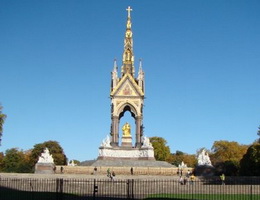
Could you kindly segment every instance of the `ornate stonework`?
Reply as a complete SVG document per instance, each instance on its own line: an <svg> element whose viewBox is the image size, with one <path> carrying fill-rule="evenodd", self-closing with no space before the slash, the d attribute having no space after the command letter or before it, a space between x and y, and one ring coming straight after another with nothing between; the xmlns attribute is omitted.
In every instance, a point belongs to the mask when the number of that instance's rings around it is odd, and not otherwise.
<svg viewBox="0 0 260 200"><path fill-rule="evenodd" d="M204 148L202 151L198 156L198 166L204 166L202 165L212 166L208 153L207 154Z"/></svg>
<svg viewBox="0 0 260 200"><path fill-rule="evenodd" d="M39 157L38 161L35 166L35 173L40 174L53 174L54 172L54 162L53 158L48 149L49 148L45 148L43 153L41 153L41 155Z"/></svg>
<svg viewBox="0 0 260 200"><path fill-rule="evenodd" d="M144 73L141 60L140 59L139 65L138 76L135 78L134 56L133 47L133 38L131 18L131 13L132 9L128 6L127 10L128 14L127 17L123 56L121 70L121 76L119 76L117 63L114 59L114 67L111 74L111 88L110 92L111 104L111 128L109 140L107 139L101 144L99 152L99 159L114 158L154 159L154 154L152 146L147 137L143 137L143 110L145 90L144 86L145 84ZM121 127L119 127L120 121L126 111L130 112L135 121L135 127L132 128L132 133L128 135L125 134L125 130L121 135ZM135 138L135 145L132 144L132 138ZM120 147L120 137L122 142Z"/></svg>
<svg viewBox="0 0 260 200"><path fill-rule="evenodd" d="M37 163L54 163L53 158L48 149L49 148L45 148L43 152L42 154L41 152L41 157L40 155Z"/></svg>
<svg viewBox="0 0 260 200"><path fill-rule="evenodd" d="M128 150L108 148L101 148L103 149L99 149L99 159L120 159L118 158L125 159L129 159L146 160L154 160L154 150L148 148Z"/></svg>

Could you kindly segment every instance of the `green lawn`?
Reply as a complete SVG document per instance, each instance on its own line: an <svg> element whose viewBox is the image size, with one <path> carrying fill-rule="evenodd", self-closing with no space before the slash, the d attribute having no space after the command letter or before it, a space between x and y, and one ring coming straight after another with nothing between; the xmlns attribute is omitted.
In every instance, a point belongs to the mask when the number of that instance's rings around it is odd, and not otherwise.
<svg viewBox="0 0 260 200"><path fill-rule="evenodd" d="M260 200L260 195L252 194L253 195L249 194L152 194L154 195L149 195L147 199L146 197L146 200L153 199L165 199L182 200Z"/></svg>

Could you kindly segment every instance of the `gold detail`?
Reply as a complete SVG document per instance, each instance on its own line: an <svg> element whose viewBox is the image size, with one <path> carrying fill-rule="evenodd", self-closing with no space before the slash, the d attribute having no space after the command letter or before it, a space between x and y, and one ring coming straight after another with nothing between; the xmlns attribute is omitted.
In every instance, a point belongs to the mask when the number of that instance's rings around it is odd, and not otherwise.
<svg viewBox="0 0 260 200"><path fill-rule="evenodd" d="M131 136L131 127L129 123L126 123L122 128L123 132L123 136L127 137Z"/></svg>
<svg viewBox="0 0 260 200"><path fill-rule="evenodd" d="M130 18L130 13L132 10L130 6L129 5L127 9L126 9L128 12L128 18Z"/></svg>

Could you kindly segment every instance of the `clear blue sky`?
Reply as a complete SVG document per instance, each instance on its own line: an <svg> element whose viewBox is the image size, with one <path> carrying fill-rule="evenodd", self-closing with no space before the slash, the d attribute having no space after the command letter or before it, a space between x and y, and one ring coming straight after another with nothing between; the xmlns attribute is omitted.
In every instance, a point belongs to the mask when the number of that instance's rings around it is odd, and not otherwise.
<svg viewBox="0 0 260 200"><path fill-rule="evenodd" d="M35 144L54 139L59 142L69 159L85 160L97 158L99 145L110 131L110 76L115 56L121 66L127 13L125 9L130 5L134 9L131 14L134 43L134 52L136 61L142 57L146 80L146 94L144 116L145 136L161 136L166 139L172 152L179 150L192 154L202 147L211 148L214 141L221 140L236 141L242 144L251 144L257 137L257 131L260 121L260 0L220 0L216 1L210 0L145 0L141 1L133 0L76 0L48 0L44 1L22 0L0 0L0 101L8 117L6 121L0 151L15 147L25 150L32 148ZM128 121L133 125L133 120L128 112L122 121Z"/></svg>

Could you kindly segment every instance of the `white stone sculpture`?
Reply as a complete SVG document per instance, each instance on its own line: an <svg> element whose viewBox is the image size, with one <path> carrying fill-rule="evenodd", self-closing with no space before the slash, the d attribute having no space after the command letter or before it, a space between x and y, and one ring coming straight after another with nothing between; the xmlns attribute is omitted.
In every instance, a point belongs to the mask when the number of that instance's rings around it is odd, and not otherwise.
<svg viewBox="0 0 260 200"><path fill-rule="evenodd" d="M182 169L183 168L187 168L187 165L183 163L185 162L182 161L181 164L177 165L179 166L177 167Z"/></svg>
<svg viewBox="0 0 260 200"><path fill-rule="evenodd" d="M142 136L141 139L142 145L143 143L142 147L146 147L153 148L152 144L150 142L149 138L145 136Z"/></svg>
<svg viewBox="0 0 260 200"><path fill-rule="evenodd" d="M41 153L41 157L40 155L37 163L54 163L53 158L49 151L47 147L45 148L43 153Z"/></svg>
<svg viewBox="0 0 260 200"><path fill-rule="evenodd" d="M198 156L198 165L200 166L205 165L212 166L208 153L207 154L204 148L202 151Z"/></svg>
<svg viewBox="0 0 260 200"><path fill-rule="evenodd" d="M111 143L110 145L111 141L111 139L107 134L107 137L102 141L101 146L102 147L111 147Z"/></svg>
<svg viewBox="0 0 260 200"><path fill-rule="evenodd" d="M126 158L144 158L148 157L150 158L154 158L154 150L150 148L148 149L138 149L126 150L118 149L104 148L100 148L99 151L99 157L109 157Z"/></svg>
<svg viewBox="0 0 260 200"><path fill-rule="evenodd" d="M73 160L67 165L70 166L76 166L76 163L75 165L74 160Z"/></svg>

